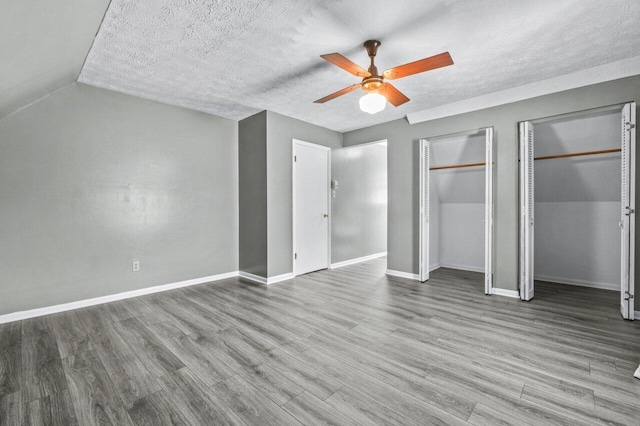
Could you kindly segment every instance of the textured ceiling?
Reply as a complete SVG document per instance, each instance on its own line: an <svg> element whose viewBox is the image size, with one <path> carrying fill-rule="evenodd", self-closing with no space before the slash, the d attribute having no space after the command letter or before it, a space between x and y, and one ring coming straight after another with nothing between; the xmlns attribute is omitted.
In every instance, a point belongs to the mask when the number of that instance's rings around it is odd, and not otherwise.
<svg viewBox="0 0 640 426"><path fill-rule="evenodd" d="M407 114L640 55L640 3L636 0L438 0L421 2L405 0L334 1L240 0L112 0L104 20L79 78L81 82L238 120L266 109L339 131L347 131L403 117ZM370 37L383 41L376 62L381 70L446 51L450 52L456 65L397 80L394 84L410 98L411 102L397 108L390 105L381 113L371 116L358 109L359 91L323 104L312 104L314 100L359 81L354 77L321 59L320 54L339 52L365 67L368 61L361 43Z"/></svg>

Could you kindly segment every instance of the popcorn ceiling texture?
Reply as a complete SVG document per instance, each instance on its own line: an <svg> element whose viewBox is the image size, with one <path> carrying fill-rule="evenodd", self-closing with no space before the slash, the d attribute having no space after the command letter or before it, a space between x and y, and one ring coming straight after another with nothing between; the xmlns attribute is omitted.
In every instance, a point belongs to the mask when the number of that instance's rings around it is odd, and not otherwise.
<svg viewBox="0 0 640 426"><path fill-rule="evenodd" d="M238 120L266 109L339 131L348 131L403 117L410 113L640 55L640 3L636 0L442 0L436 1L370 0L365 3L345 0L319 1L262 0L112 0L78 80L84 83ZM358 101L363 92L357 91L324 104L312 104L314 100L357 82L357 78L321 59L320 54L339 52L366 68L369 62L361 43L371 37L383 41L376 60L379 71L446 51L450 52L455 65L394 81L394 85L412 100L398 109L390 105L380 114L370 115L359 110Z"/></svg>

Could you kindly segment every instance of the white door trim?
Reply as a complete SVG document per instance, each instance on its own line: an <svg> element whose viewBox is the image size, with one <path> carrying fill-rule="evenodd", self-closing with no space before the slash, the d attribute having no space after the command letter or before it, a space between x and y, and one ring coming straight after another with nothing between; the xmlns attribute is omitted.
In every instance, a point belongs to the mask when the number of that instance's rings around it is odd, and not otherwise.
<svg viewBox="0 0 640 426"><path fill-rule="evenodd" d="M322 150L327 152L328 161L327 174L327 180L328 184L327 189L327 202L328 216L327 225L328 229L327 254L327 268L331 268L331 223L332 217L331 210L331 148L325 146L304 141L293 138L292 143L292 207L292 276L297 276L295 259L296 253L296 211L295 207L296 195L296 145L300 145Z"/></svg>

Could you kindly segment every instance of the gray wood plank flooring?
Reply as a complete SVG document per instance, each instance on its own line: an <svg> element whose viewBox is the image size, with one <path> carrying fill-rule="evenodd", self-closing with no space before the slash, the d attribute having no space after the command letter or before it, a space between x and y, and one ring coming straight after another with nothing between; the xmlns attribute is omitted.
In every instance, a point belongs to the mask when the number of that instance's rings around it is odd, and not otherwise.
<svg viewBox="0 0 640 426"><path fill-rule="evenodd" d="M619 295L615 292L541 282L536 283L536 298L530 302L483 294L483 274L439 268L426 284L385 275L386 258L334 270L318 272L267 287L236 278L23 321L0 325L0 424L91 425L427 425L492 425L603 424L640 425L640 381L631 377L640 360L640 321L624 322L618 313Z"/></svg>

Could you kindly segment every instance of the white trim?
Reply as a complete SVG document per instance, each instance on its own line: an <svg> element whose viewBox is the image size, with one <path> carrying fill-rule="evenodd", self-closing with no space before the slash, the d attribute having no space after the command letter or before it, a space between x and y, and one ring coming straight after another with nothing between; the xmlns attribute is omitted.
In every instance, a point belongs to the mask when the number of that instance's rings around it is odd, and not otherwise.
<svg viewBox="0 0 640 426"><path fill-rule="evenodd" d="M354 264L363 262L382 257L386 256L388 252L383 252L379 253L365 256L344 261L338 262L331 264L331 269L334 269Z"/></svg>
<svg viewBox="0 0 640 426"><path fill-rule="evenodd" d="M294 277L293 273L286 273L277 276L269 277L267 279L267 284L272 284L284 281L293 279Z"/></svg>
<svg viewBox="0 0 640 426"><path fill-rule="evenodd" d="M483 267L478 267L466 265L452 264L441 263L441 267L453 269L466 271L475 272L485 273L485 268Z"/></svg>
<svg viewBox="0 0 640 426"><path fill-rule="evenodd" d="M566 278L555 277L540 275L536 275L534 279L535 280L556 283L577 286L609 290L616 291L620 292L620 287L619 283L608 283L589 281Z"/></svg>
<svg viewBox="0 0 640 426"><path fill-rule="evenodd" d="M293 138L292 141L293 143L309 147L326 151L330 151L331 149L332 148L322 145L308 142L300 140Z"/></svg>
<svg viewBox="0 0 640 426"><path fill-rule="evenodd" d="M0 315L0 324L62 312L106 303L170 290L236 277L240 274L238 271L231 272L193 279L178 282L169 284L151 287L88 299L81 300L57 305Z"/></svg>
<svg viewBox="0 0 640 426"><path fill-rule="evenodd" d="M434 265L430 265L429 268L429 272L431 272L443 266L439 263L438 263Z"/></svg>
<svg viewBox="0 0 640 426"><path fill-rule="evenodd" d="M241 271L239 271L239 277L243 278L266 285L267 283L267 278L253 274L247 272Z"/></svg>
<svg viewBox="0 0 640 426"><path fill-rule="evenodd" d="M635 378L640 379L640 365L635 372L634 375Z"/></svg>
<svg viewBox="0 0 640 426"><path fill-rule="evenodd" d="M419 274L416 274L399 271L395 270L391 270L387 269L386 271L386 275L394 276L397 277L410 279L419 281L421 279L420 278Z"/></svg>
<svg viewBox="0 0 640 426"><path fill-rule="evenodd" d="M374 145L381 145L388 146L388 140L386 139L380 139L382 140L378 140L370 142L360 143L353 145L348 145L341 148L339 149L346 149L360 147Z"/></svg>
<svg viewBox="0 0 640 426"><path fill-rule="evenodd" d="M520 299L520 295L519 291L509 290L493 287L491 290L491 294L494 295L502 296Z"/></svg>
<svg viewBox="0 0 640 426"><path fill-rule="evenodd" d="M407 121L412 124L479 110L511 103L599 83L634 76L640 73L640 55L631 58L547 79L452 103L425 110L406 114Z"/></svg>
<svg viewBox="0 0 640 426"><path fill-rule="evenodd" d="M327 177L328 181L327 194L327 225L328 229L327 246L327 269L331 268L332 224L332 191L331 148L323 145L307 142L292 138L292 155L291 162L292 166L291 170L292 184L292 202L291 206L292 212L292 259L292 277L296 277L296 234L295 230L296 220L296 211L295 207L296 197L296 150L295 148L296 144L327 151L328 160L327 163ZM273 282L266 282L269 284Z"/></svg>
<svg viewBox="0 0 640 426"><path fill-rule="evenodd" d="M276 276L266 278L261 276L242 271L239 271L238 276L264 285L274 284L275 283L288 280L295 278L294 277L293 273L287 273Z"/></svg>

